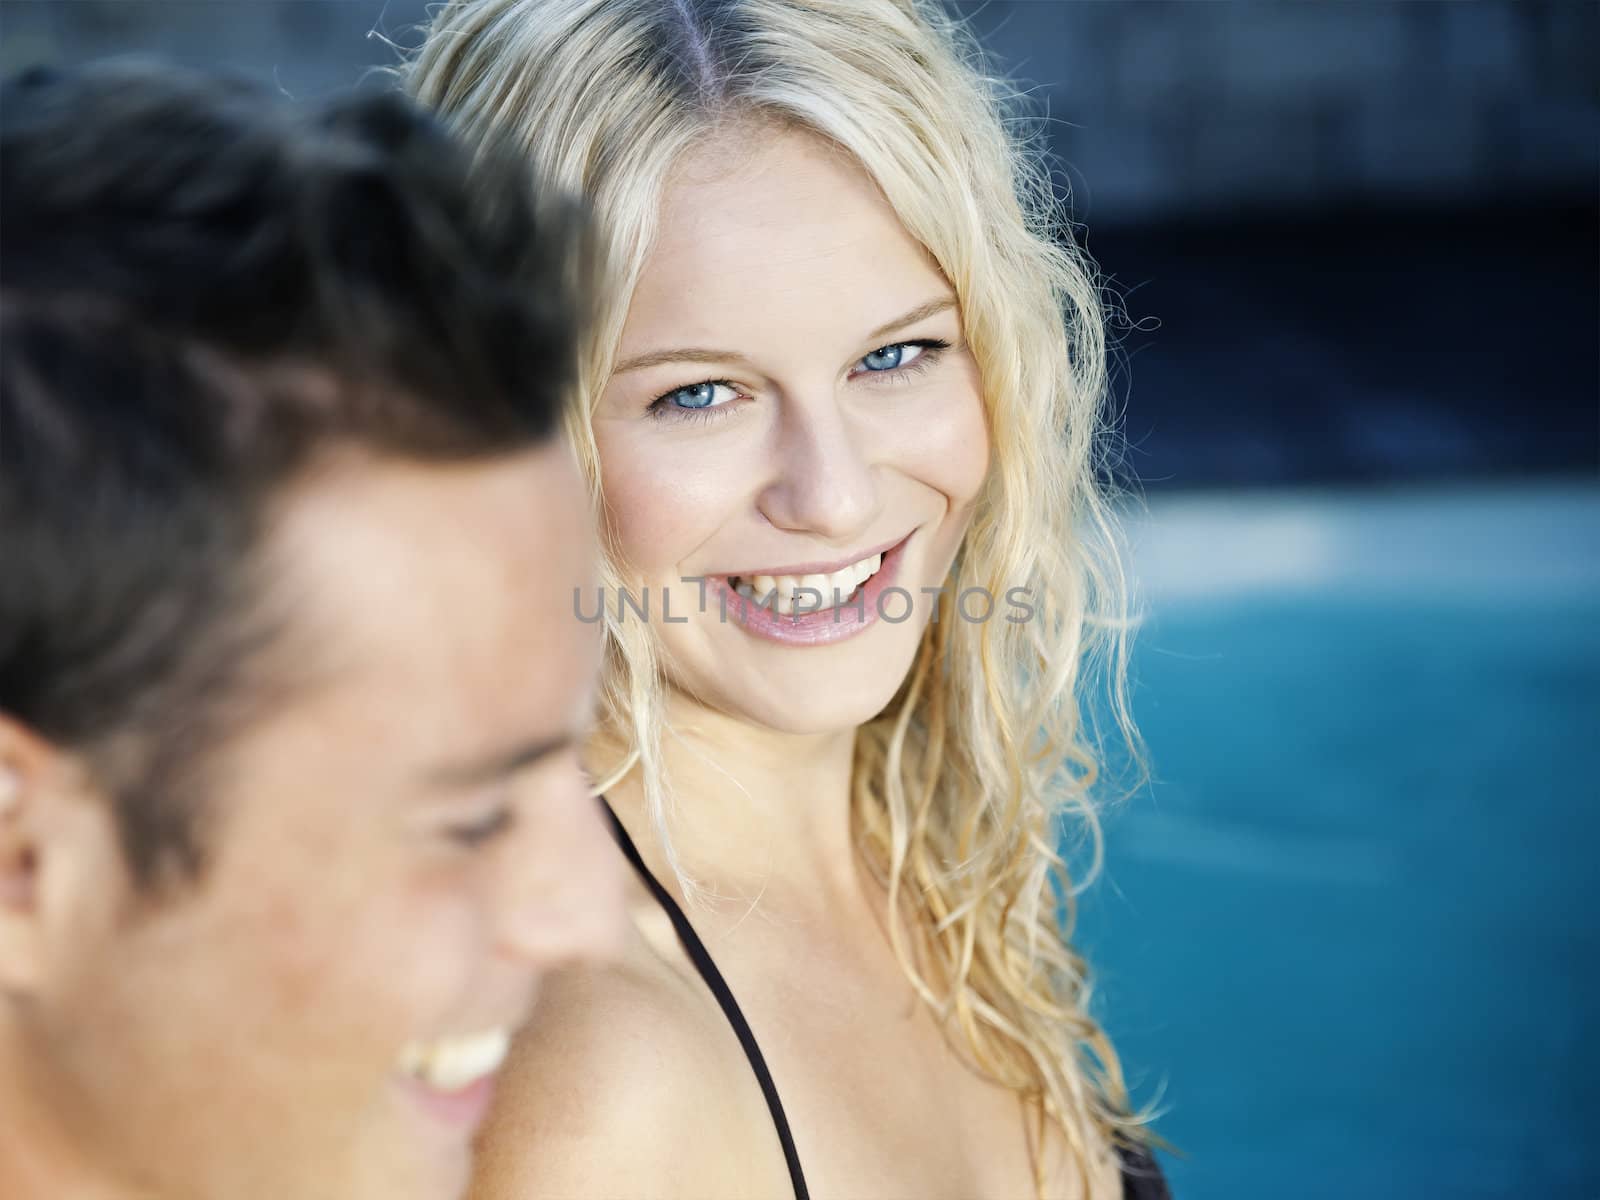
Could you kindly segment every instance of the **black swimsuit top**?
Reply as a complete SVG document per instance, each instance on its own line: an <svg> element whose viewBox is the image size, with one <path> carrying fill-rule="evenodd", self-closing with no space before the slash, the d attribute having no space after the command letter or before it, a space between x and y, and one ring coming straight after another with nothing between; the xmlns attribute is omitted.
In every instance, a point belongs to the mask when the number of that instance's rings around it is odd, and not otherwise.
<svg viewBox="0 0 1600 1200"><path fill-rule="evenodd" d="M646 867L634 843L603 797L599 798L612 833L630 864L668 916L685 951L714 996L735 1033L761 1087L784 1154L796 1200L809 1200L809 1193L796 1147L777 1089L754 1036L731 991L681 907ZM1117 1147L1122 1166L1124 1200L1171 1200L1169 1191L1158 1166L1145 1149Z"/></svg>

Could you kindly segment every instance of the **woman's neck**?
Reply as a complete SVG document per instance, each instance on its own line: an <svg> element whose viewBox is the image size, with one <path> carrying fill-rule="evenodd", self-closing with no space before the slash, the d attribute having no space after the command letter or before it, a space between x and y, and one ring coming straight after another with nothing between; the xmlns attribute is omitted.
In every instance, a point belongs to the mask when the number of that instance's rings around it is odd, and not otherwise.
<svg viewBox="0 0 1600 1200"><path fill-rule="evenodd" d="M817 734L792 734L756 727L674 695L668 706L668 728L662 749L669 790L668 830L681 867L710 894L741 910L760 895L763 911L800 914L842 901L860 901L861 884L851 830L850 795L855 729ZM678 891L647 809L641 772L636 768L607 791L607 799L627 827L652 871L674 892Z"/></svg>

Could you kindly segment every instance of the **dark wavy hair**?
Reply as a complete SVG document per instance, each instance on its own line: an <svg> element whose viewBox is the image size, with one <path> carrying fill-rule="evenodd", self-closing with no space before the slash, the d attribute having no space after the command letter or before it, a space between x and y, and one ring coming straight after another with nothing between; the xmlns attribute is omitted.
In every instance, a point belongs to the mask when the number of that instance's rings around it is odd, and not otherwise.
<svg viewBox="0 0 1600 1200"><path fill-rule="evenodd" d="M575 206L538 190L519 156L461 149L431 118L394 94L355 96L301 111L251 83L152 63L106 63L71 71L33 70L0 86L0 711L84 758L113 799L128 863L140 884L194 877L203 865L205 767L231 730L289 687L281 655L267 655L294 623L270 604L259 553L272 500L321 454L339 447L395 458L449 462L510 454L553 436L574 375L577 342L590 306L590 238Z"/></svg>

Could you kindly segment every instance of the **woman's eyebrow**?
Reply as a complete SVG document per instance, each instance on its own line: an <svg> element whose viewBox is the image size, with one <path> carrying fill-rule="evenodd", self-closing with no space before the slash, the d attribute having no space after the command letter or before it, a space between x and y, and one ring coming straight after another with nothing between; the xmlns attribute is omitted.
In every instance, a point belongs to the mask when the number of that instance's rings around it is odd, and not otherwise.
<svg viewBox="0 0 1600 1200"><path fill-rule="evenodd" d="M615 375L669 363L709 363L730 362L749 363L748 358L740 352L702 348L682 348L650 352L627 359L613 369ZM909 325L957 306L954 296L946 296L926 302L870 332L866 340L876 340Z"/></svg>
<svg viewBox="0 0 1600 1200"><path fill-rule="evenodd" d="M749 360L740 352L697 348L687 348L652 352L630 358L614 368L613 375L663 364L683 362L696 363L711 363L733 361L747 364Z"/></svg>
<svg viewBox="0 0 1600 1200"><path fill-rule="evenodd" d="M873 330L868 336L868 340L875 340L921 320L956 307L956 300L954 296L946 296L926 302L901 316Z"/></svg>

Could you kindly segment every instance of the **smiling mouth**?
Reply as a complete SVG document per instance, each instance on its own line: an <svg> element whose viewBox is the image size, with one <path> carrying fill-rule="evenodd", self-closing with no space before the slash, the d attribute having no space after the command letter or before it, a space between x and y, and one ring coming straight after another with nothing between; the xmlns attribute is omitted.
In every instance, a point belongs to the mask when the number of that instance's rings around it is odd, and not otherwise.
<svg viewBox="0 0 1600 1200"><path fill-rule="evenodd" d="M401 1052L399 1066L402 1073L435 1091L447 1093L460 1092L495 1075L506 1059L512 1040L510 1030L501 1027L469 1035L409 1043Z"/></svg>
<svg viewBox="0 0 1600 1200"><path fill-rule="evenodd" d="M811 612L839 607L850 601L858 590L882 569L885 552L878 552L828 574L727 576L729 587L748 600L781 614L791 615L797 612Z"/></svg>

